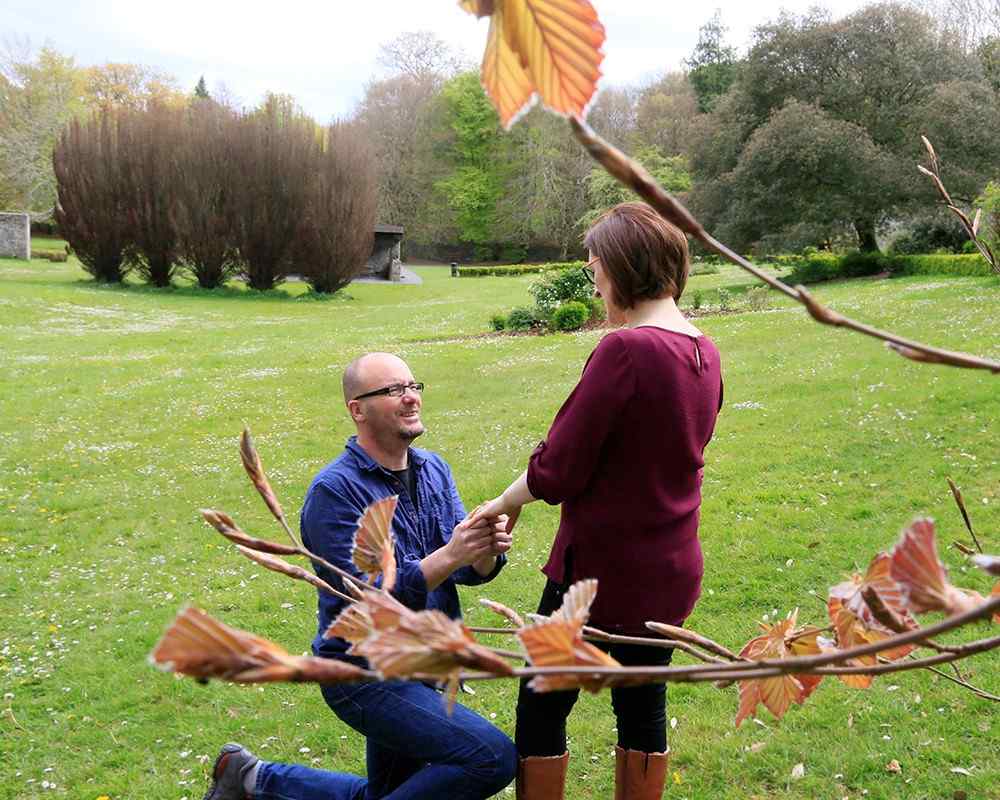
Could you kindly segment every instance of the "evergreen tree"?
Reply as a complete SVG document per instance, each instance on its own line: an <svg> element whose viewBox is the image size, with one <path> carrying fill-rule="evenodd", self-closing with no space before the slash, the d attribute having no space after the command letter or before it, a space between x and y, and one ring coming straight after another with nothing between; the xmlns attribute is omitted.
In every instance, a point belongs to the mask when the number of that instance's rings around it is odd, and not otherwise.
<svg viewBox="0 0 1000 800"><path fill-rule="evenodd" d="M207 89L204 76L201 76L198 81L194 90L194 97L201 99L210 99L210 95Z"/></svg>
<svg viewBox="0 0 1000 800"><path fill-rule="evenodd" d="M737 73L737 60L735 48L725 44L723 39L727 29L722 23L721 10L717 9L713 17L700 28L698 42L690 58L686 59L685 64L690 70L689 79L696 93L700 112L707 112L711 110L717 98L725 94L733 83Z"/></svg>

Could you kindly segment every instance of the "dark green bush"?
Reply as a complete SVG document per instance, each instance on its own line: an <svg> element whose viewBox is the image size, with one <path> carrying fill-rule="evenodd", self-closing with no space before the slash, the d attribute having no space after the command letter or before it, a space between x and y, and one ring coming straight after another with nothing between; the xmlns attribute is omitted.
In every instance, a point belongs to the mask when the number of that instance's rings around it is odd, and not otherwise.
<svg viewBox="0 0 1000 800"><path fill-rule="evenodd" d="M888 272L894 275L917 274L966 275L970 276L991 274L991 268L979 254L896 255L879 253L852 253L842 256L826 253L813 252L800 257L793 271L784 279L791 284L800 283L804 284L842 278L853 278Z"/></svg>
<svg viewBox="0 0 1000 800"><path fill-rule="evenodd" d="M589 302L593 295L593 286L582 270L578 267L574 267L547 274L541 279L532 284L529 290L535 300L536 306L541 313L547 316L552 314L562 304L571 301L579 302L589 307Z"/></svg>
<svg viewBox="0 0 1000 800"><path fill-rule="evenodd" d="M590 314L590 308L584 303L577 301L570 301L560 306L552 313L552 325L556 330L565 331L578 330L586 322Z"/></svg>
<svg viewBox="0 0 1000 800"><path fill-rule="evenodd" d="M489 321L491 328L495 331L503 331L507 325L507 318L504 314L496 313L491 316Z"/></svg>
<svg viewBox="0 0 1000 800"><path fill-rule="evenodd" d="M544 317L534 308L523 307L519 307L512 310L506 320L506 328L510 330L522 331L544 327L545 323Z"/></svg>

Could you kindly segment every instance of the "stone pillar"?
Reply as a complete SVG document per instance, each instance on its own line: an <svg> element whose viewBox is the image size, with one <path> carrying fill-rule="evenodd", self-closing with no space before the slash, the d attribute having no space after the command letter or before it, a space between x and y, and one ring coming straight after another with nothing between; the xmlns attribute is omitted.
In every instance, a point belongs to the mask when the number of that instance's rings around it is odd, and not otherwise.
<svg viewBox="0 0 1000 800"><path fill-rule="evenodd" d="M0 212L0 258L13 258L29 260L31 256L30 245L30 216L25 213L6 213Z"/></svg>

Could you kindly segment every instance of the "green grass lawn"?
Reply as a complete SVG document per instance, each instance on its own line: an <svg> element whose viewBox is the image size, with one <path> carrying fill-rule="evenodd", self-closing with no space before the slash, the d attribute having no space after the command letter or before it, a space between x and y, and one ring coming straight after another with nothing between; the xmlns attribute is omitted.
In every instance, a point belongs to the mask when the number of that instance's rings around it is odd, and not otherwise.
<svg viewBox="0 0 1000 800"><path fill-rule="evenodd" d="M351 430L338 398L341 368L362 350L387 349L402 355L426 384L424 445L449 459L468 507L496 494L521 470L601 334L485 336L489 314L527 303L532 278L449 279L447 269L421 268L423 286L358 285L327 303L298 300L302 285L274 297L98 287L73 263L0 261L0 716L0 798L199 799L219 744L238 739L265 757L362 772L363 741L328 711L315 687L202 685L155 671L144 659L184 601L302 653L315 632L314 590L263 571L242 558L199 519L198 507L223 508L253 534L281 538L243 474L235 444L244 422L250 425L275 488L294 517L312 474L338 453ZM756 632L756 621L800 607L800 620L823 623L825 590L894 542L901 528L919 513L937 518L943 544L966 536L944 480L951 475L961 487L987 549L1000 552L1000 376L910 363L859 336L820 327L783 299L766 312L707 316L696 321L715 340L724 356L725 406L707 456L702 532L706 561L704 594L688 625L737 649ZM926 672L887 676L863 693L830 680L779 723L765 713L735 730L736 689L678 685L669 689L672 757L670 798L905 798L1000 797L1000 714L996 706ZM820 299L857 318L944 346L1000 358L1000 285L994 278L915 278L837 283L818 288ZM538 503L524 512L509 566L493 585L464 593L471 624L498 624L474 600L484 594L523 610L533 610L543 582L540 570L556 526L557 510ZM570 799L612 796L614 722L607 695L583 697L570 721ZM515 684L482 685L468 703L512 733ZM962 663L965 676L994 693L1000 692L1000 659L994 651ZM984 591L993 585L949 546L941 553L958 584ZM689 292L745 285L743 274L725 267L720 274L691 279Z"/></svg>

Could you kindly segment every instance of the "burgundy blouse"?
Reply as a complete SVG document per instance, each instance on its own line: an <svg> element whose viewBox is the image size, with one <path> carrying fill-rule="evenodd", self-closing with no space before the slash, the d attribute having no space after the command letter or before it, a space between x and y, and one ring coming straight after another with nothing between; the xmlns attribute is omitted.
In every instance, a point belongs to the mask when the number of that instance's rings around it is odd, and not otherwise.
<svg viewBox="0 0 1000 800"><path fill-rule="evenodd" d="M719 351L707 336L695 337L649 325L608 333L591 353L579 382L556 416L546 439L533 451L526 474L530 493L551 504L562 504L560 526L543 573L563 585L586 578L598 578L598 593L591 612L590 624L611 632L650 636L644 622L651 620L680 625L691 612L700 593L703 564L698 532L704 448L711 438L723 398Z"/></svg>

